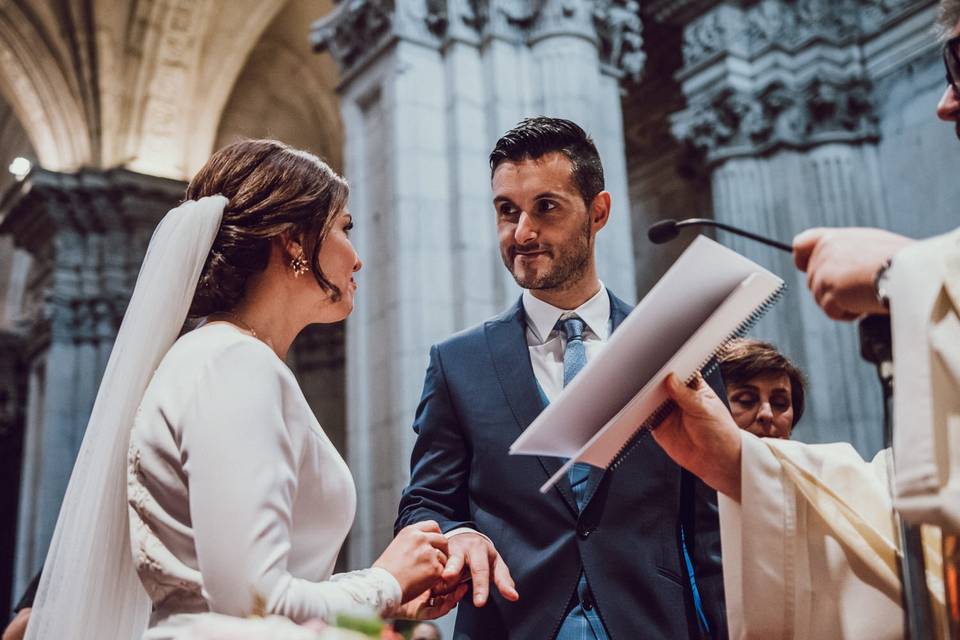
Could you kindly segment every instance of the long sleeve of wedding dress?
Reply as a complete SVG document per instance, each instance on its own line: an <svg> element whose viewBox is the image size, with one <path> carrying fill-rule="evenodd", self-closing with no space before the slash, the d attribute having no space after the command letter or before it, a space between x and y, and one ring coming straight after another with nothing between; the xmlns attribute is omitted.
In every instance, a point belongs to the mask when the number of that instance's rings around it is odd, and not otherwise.
<svg viewBox="0 0 960 640"><path fill-rule="evenodd" d="M275 612L299 622L316 617L330 620L336 613L365 607L384 612L400 603L400 586L390 573L377 568L331 576L336 557L354 518L356 492L348 468L313 416L291 372L266 345L225 325L207 325L181 338L165 358L146 393L132 433L128 479L132 549L140 578L154 602L153 624L175 613L212 611L240 616Z"/></svg>

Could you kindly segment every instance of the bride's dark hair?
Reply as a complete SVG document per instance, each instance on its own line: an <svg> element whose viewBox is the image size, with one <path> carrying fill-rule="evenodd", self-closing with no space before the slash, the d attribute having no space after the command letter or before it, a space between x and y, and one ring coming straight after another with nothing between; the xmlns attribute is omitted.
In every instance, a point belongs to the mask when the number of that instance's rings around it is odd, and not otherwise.
<svg viewBox="0 0 960 640"><path fill-rule="evenodd" d="M348 192L347 182L316 156L273 140L243 140L231 144L214 153L189 184L186 191L186 199L191 200L219 194L228 199L220 228L203 268L189 313L189 317L199 317L232 309L241 301L250 277L262 271L268 264L272 241L283 234L300 240L309 259L310 268L319 285L336 301L342 293L324 275L318 265L319 249L333 222L346 203Z"/></svg>

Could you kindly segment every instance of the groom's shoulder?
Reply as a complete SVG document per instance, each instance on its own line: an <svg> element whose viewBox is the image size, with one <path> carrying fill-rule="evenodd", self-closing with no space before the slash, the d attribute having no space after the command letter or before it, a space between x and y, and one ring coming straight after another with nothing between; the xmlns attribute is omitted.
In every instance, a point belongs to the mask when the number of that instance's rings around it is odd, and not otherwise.
<svg viewBox="0 0 960 640"><path fill-rule="evenodd" d="M443 352L451 351L456 352L466 349L474 349L486 343L488 330L494 326L513 323L519 323L522 319L522 307L518 301L502 312L467 328L457 332L436 344L435 348Z"/></svg>

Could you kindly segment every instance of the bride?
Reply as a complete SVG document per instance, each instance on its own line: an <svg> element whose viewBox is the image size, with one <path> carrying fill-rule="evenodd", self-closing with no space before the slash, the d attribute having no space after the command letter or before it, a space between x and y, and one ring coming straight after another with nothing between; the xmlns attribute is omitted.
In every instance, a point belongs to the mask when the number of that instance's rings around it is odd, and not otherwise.
<svg viewBox="0 0 960 640"><path fill-rule="evenodd" d="M446 562L446 540L434 522L404 528L370 569L332 575L335 560L354 517L356 496L350 471L316 420L284 359L294 338L307 324L339 322L352 311L359 259L350 242L346 183L317 157L274 141L251 140L234 143L214 154L188 186L185 203L168 213L154 233L100 388L59 517L28 628L30 638L164 638L163 622L175 614L214 612L243 616L276 613L300 622L366 606L392 617L433 618L447 613L466 592L465 584L448 596L428 597ZM176 339L187 317L203 318L199 327Z"/></svg>

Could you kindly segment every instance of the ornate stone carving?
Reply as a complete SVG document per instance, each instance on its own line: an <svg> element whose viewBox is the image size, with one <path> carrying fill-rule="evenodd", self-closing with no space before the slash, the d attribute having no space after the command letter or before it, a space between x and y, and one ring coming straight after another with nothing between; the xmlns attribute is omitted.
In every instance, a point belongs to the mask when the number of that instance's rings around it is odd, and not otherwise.
<svg viewBox="0 0 960 640"><path fill-rule="evenodd" d="M603 62L613 67L622 69L626 76L636 83L640 81L646 60L646 54L643 50L642 25L639 2L635 0L598 0L593 11L593 17L600 43L600 52Z"/></svg>
<svg viewBox="0 0 960 640"><path fill-rule="evenodd" d="M857 142L878 138L877 119L871 99L870 85L860 78L843 81L817 80L802 88L791 88L779 83L772 84L756 94L724 90L704 102L694 105L674 117L673 132L677 138L704 154L708 163L739 155L758 155L782 148L801 148L832 141Z"/></svg>
<svg viewBox="0 0 960 640"><path fill-rule="evenodd" d="M872 34L877 32L884 28L887 23L913 10L931 4L926 0L856 0L857 12L860 18L861 29L863 33Z"/></svg>
<svg viewBox="0 0 960 640"><path fill-rule="evenodd" d="M488 22L490 10L490 0L424 0L424 10L422 19L430 33L434 35L440 42L444 39L465 39L477 41Z"/></svg>
<svg viewBox="0 0 960 640"><path fill-rule="evenodd" d="M451 39L479 43L485 39L498 38L529 45L542 39L558 35L574 35L598 42L603 63L639 80L646 57L642 49L642 25L638 0L404 0L344 0L336 11L313 25L311 38L316 51L329 51L338 63L344 76L348 76L369 57L377 54L381 44L391 37L412 40L440 48Z"/></svg>
<svg viewBox="0 0 960 640"><path fill-rule="evenodd" d="M366 51L374 49L381 39L391 33L393 14L395 9L393 0L346 0L334 13L313 25L311 37L316 51L329 51L343 69L348 69L358 61Z"/></svg>
<svg viewBox="0 0 960 640"><path fill-rule="evenodd" d="M42 349L51 342L110 344L116 334L152 230L165 212L181 198L183 187L181 182L145 176L124 170L100 172L87 170L74 174L63 174L35 169L5 204L0 232L11 234L16 245L28 251L34 259L25 297L24 325L18 328L27 336L28 356Z"/></svg>
<svg viewBox="0 0 960 640"><path fill-rule="evenodd" d="M425 20L427 28L433 33L440 36L446 32L449 22L449 18L446 0L425 0L426 15Z"/></svg>
<svg viewBox="0 0 960 640"><path fill-rule="evenodd" d="M482 31L489 20L489 3L485 0L465 0L467 11L464 12L463 19L466 25L472 28L478 32Z"/></svg>
<svg viewBox="0 0 960 640"><path fill-rule="evenodd" d="M547 4L548 0L493 0L494 10L505 18L508 23L517 28L525 30L531 28Z"/></svg>
<svg viewBox="0 0 960 640"><path fill-rule="evenodd" d="M885 23L918 7L930 3L923 0L764 0L746 7L735 7L724 4L713 7L686 25L683 44L684 62L688 68L716 54L725 53L750 58L774 47L788 51L795 51L813 41L839 45L850 44L881 29Z"/></svg>
<svg viewBox="0 0 960 640"><path fill-rule="evenodd" d="M826 142L877 141L879 133L861 44L892 22L930 5L932 0L762 0L752 3L701 6L699 14L685 27L683 41L684 67L679 73L690 106L673 117L673 131L678 138L704 153L708 163L737 155L762 153L782 147L803 148Z"/></svg>

